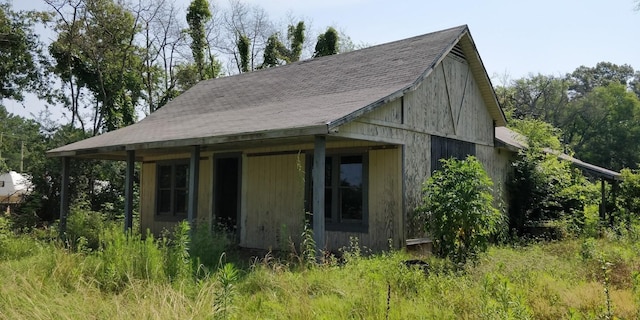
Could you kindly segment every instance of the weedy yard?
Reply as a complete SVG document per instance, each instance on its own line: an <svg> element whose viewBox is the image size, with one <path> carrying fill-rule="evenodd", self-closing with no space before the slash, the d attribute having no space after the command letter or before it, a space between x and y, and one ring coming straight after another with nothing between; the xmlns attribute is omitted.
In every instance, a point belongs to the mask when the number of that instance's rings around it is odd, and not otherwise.
<svg viewBox="0 0 640 320"><path fill-rule="evenodd" d="M474 263L469 263L461 269L442 259L426 258L429 269L406 265L405 261L416 258L402 251L390 251L371 255L354 240L351 246L343 250L341 259L326 259L321 265L314 262L311 245L250 260L229 247L226 238L196 231L191 243L185 223L172 234L154 240L152 236L124 235L119 224L103 223L100 232L82 224L84 234L65 244L51 236L55 230L36 230L19 234L9 231L8 221L0 217L0 318L5 319L261 319L529 319L638 319L640 315L640 228L606 233L600 239L582 238L553 242L531 242L520 245L493 246Z"/></svg>

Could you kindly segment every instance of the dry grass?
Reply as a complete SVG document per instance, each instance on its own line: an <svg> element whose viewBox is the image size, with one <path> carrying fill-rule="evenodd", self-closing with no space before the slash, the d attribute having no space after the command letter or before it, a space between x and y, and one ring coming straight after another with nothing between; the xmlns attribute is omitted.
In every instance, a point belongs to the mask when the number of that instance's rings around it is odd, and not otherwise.
<svg viewBox="0 0 640 320"><path fill-rule="evenodd" d="M98 282L108 277L96 273L105 271L97 252L70 252L53 243L11 238L1 241L5 247L37 248L25 254L4 255L0 251L0 319L130 319L134 318L149 319L329 319L352 318L375 319L395 319L455 319L596 319L606 317L605 283L602 262L611 262L608 285L613 316L624 319L637 319L640 299L640 244L620 240L590 240L588 246L583 246L583 239L518 247L494 247L475 265L457 273L444 261L432 259L429 276L419 269L405 267L401 262L411 257L399 252L363 257L356 253L350 256L346 264L330 264L313 267L297 266L293 260L283 261L269 257L252 265L225 287L220 269L206 277L178 279L142 279L134 273L125 275L124 285L116 291ZM581 252L583 247L594 249L588 253ZM225 308L220 299L230 302ZM31 241L32 246L24 246L25 241Z"/></svg>

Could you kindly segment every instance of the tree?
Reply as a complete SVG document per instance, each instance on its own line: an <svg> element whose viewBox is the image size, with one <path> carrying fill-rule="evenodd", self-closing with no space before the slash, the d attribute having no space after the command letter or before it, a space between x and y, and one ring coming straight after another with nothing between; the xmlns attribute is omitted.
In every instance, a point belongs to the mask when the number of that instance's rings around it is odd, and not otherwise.
<svg viewBox="0 0 640 320"><path fill-rule="evenodd" d="M290 43L290 48L284 53L285 59L288 63L299 61L302 53L304 43L306 38L305 35L305 25L303 21L299 21L296 25L289 25L287 32L287 38Z"/></svg>
<svg viewBox="0 0 640 320"><path fill-rule="evenodd" d="M8 113L4 106L0 106L0 173L4 173L9 170L20 172L30 172L33 164L36 158L41 156L35 152L35 147L41 143L41 137L39 131L40 127L34 120L26 119L22 117Z"/></svg>
<svg viewBox="0 0 640 320"><path fill-rule="evenodd" d="M314 57L319 57L336 54L339 50L338 41L339 41L339 37L338 33L333 27L329 27L326 32L319 35L315 49Z"/></svg>
<svg viewBox="0 0 640 320"><path fill-rule="evenodd" d="M191 46L192 53L199 76L200 80L206 79L205 72L205 51L206 47L205 30L205 25L211 17L211 13L209 10L209 5L207 0L193 0L188 9L186 17L189 28L189 34L192 39Z"/></svg>
<svg viewBox="0 0 640 320"><path fill-rule="evenodd" d="M606 86L612 83L618 83L627 86L635 77L633 68L629 64L618 65L608 62L599 62L592 68L584 66L580 66L570 74L566 76L572 83L569 89L573 94L579 97L583 96L592 91L597 87L602 86ZM634 81L638 81L637 77Z"/></svg>
<svg viewBox="0 0 640 320"><path fill-rule="evenodd" d="M268 38L274 33L273 25L269 19L267 12L261 7L256 5L250 6L238 0L230 0L230 9L223 14L219 27L222 29L223 33L215 44L217 49L224 54L230 56L231 62L235 64L238 72L243 72L242 60L246 57L239 52L238 40L240 36L244 36L249 43L248 48L247 70L252 71L259 67L262 63L260 58L267 43Z"/></svg>
<svg viewBox="0 0 640 320"><path fill-rule="evenodd" d="M186 46L186 33L182 31L187 28L177 19L179 13L174 4L166 1L143 0L139 2L139 8L141 23L143 58L144 67L142 71L142 76L146 94L144 98L147 104L144 114L149 114L163 106L181 93L183 89L178 87L175 66L182 62L180 58L182 54L181 49Z"/></svg>
<svg viewBox="0 0 640 320"><path fill-rule="evenodd" d="M70 15L63 10L67 2L58 3L48 2L58 13L59 20L56 26L58 37L50 46L50 51L56 62L56 72L78 88L86 88L91 94L93 108L92 123L92 131L94 135L102 131L110 131L135 122L136 118L136 106L142 97L143 85L142 73L143 65L140 55L142 49L135 44L136 34L140 31L139 16L111 0L79 0L72 8Z"/></svg>
<svg viewBox="0 0 640 320"><path fill-rule="evenodd" d="M250 55L249 56L250 40L246 35L239 35L237 43L238 53L240 60L240 66L239 71L244 73L249 71L249 67Z"/></svg>
<svg viewBox="0 0 640 320"><path fill-rule="evenodd" d="M499 100L505 111L511 114L513 118L521 119L528 118L539 119L550 123L556 126L562 127L567 117L567 106L569 103L569 98L567 93L569 86L569 82L562 78L537 74L539 75L533 75L513 81L509 88L501 88L497 89Z"/></svg>
<svg viewBox="0 0 640 320"><path fill-rule="evenodd" d="M38 93L42 96L48 85L45 78L47 62L42 50L43 46L33 28L36 23L49 21L50 14L35 11L15 12L8 3L0 3L0 100L5 98L23 101L25 91Z"/></svg>
<svg viewBox="0 0 640 320"><path fill-rule="evenodd" d="M263 62L259 68L267 68L276 66L280 64L281 51L284 46L282 44L279 40L277 34L273 34L268 38L267 43L264 50Z"/></svg>
<svg viewBox="0 0 640 320"><path fill-rule="evenodd" d="M640 100L622 84L613 82L605 86L597 87L582 98L575 102L575 108L580 111L571 125L565 129L569 138L568 143L573 146L577 154L583 160L601 166L615 170L619 170L623 168L636 168L640 162Z"/></svg>

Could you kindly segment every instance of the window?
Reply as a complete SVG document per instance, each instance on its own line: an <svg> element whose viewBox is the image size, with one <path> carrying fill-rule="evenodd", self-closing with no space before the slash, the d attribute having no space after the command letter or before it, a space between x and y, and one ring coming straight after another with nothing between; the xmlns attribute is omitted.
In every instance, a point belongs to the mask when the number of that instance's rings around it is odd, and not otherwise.
<svg viewBox="0 0 640 320"><path fill-rule="evenodd" d="M176 161L172 162L159 163L157 166L157 193L156 210L157 216L166 217L184 218L187 214L188 204L189 168L188 161Z"/></svg>
<svg viewBox="0 0 640 320"><path fill-rule="evenodd" d="M0 187L4 187L5 185L5 181L0 181Z"/></svg>
<svg viewBox="0 0 640 320"><path fill-rule="evenodd" d="M443 159L455 158L459 160L465 159L469 155L475 156L476 152L474 143L437 136L431 136L431 172L442 168L442 163L438 160Z"/></svg>
<svg viewBox="0 0 640 320"><path fill-rule="evenodd" d="M327 230L342 231L368 232L367 187L368 178L367 153L362 154L330 155L325 158L325 226ZM313 188L312 176L313 156L307 158L308 168L306 181L310 182L307 187L307 210L313 213Z"/></svg>

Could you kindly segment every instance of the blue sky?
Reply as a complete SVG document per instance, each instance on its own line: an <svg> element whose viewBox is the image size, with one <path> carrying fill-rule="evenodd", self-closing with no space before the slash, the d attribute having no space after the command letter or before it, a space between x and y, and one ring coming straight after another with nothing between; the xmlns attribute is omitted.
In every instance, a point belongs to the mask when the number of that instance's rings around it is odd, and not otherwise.
<svg viewBox="0 0 640 320"><path fill-rule="evenodd" d="M464 24L468 25L486 69L494 84L499 85L507 75L510 79L520 78L532 73L563 75L582 65L593 66L602 60L618 64L629 64L636 70L640 70L640 11L633 10L638 3L634 0L565 0L511 1L501 0L475 1L469 0L447 1L418 0L414 1L360 0L244 0L244 2L259 5L267 11L271 20L278 21L290 13L309 22L315 32L330 25L336 26L348 35L357 43L378 44L401 39ZM38 112L43 106L36 100L30 100L24 106L6 103L8 111L27 117ZM47 7L42 0L13 0L14 9L42 9ZM190 0L175 0L186 9ZM225 5L227 0L217 0L218 4Z"/></svg>

